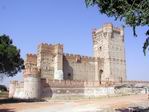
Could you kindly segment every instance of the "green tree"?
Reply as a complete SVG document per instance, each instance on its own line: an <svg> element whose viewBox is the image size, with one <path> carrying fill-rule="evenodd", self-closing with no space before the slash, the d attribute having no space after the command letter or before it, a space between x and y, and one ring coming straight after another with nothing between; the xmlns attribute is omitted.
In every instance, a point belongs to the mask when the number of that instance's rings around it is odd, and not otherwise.
<svg viewBox="0 0 149 112"><path fill-rule="evenodd" d="M97 5L101 14L105 14L109 17L113 17L116 19L114 20L118 20L122 21L123 20L125 24L133 28L133 32L134 36L137 36L136 31L135 32L136 27L141 26L149 26L149 0L84 0L88 8L88 6L92 6ZM145 43L144 41L143 50L145 56L146 54L146 50L149 46L149 28L145 33L147 37Z"/></svg>
<svg viewBox="0 0 149 112"><path fill-rule="evenodd" d="M13 76L19 72L24 67L23 63L24 63L23 59L20 56L20 50L14 45L13 44L12 40L8 37L10 36L5 35L1 35L0 38L0 77L6 76L10 77L8 76Z"/></svg>

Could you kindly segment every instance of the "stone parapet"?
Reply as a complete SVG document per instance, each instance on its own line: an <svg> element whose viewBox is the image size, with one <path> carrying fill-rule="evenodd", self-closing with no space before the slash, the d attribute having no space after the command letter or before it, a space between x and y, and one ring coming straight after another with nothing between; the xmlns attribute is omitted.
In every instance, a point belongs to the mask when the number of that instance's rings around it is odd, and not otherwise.
<svg viewBox="0 0 149 112"><path fill-rule="evenodd" d="M81 80L83 81L79 80L54 80L42 79L41 82L42 82L42 86L44 87L59 88L79 88L94 87L104 87L115 86L115 85L120 83L123 84L128 84L133 83L135 84L140 83L145 84L149 84L149 81L125 81L121 82L117 81L101 81L101 83L98 81L85 81Z"/></svg>
<svg viewBox="0 0 149 112"><path fill-rule="evenodd" d="M126 80L128 81L123 81L123 83L142 83L149 84L149 81L145 81L139 80L140 81L136 80Z"/></svg>
<svg viewBox="0 0 149 112"><path fill-rule="evenodd" d="M27 54L25 62L25 64L28 63L32 63L37 64L37 55L35 54Z"/></svg>
<svg viewBox="0 0 149 112"><path fill-rule="evenodd" d="M63 50L63 44L52 44L42 43L38 45L38 50L41 52L47 51L52 52L54 51L56 47L62 48Z"/></svg>
<svg viewBox="0 0 149 112"><path fill-rule="evenodd" d="M93 29L92 32L92 37L95 38L96 37L96 33L105 32L109 32L107 31L113 32L113 31L121 34L122 36L123 34L123 28L116 27L112 27L114 26L110 23L106 23L108 24L104 24L102 27L102 28L97 29Z"/></svg>
<svg viewBox="0 0 149 112"><path fill-rule="evenodd" d="M66 60L74 62L79 62L84 63L91 62L95 62L95 60L101 60L98 58L86 56L83 56L75 54L71 54L65 53L64 56L65 59L66 57Z"/></svg>
<svg viewBox="0 0 149 112"><path fill-rule="evenodd" d="M109 86L114 85L114 82L108 81L110 82L104 81L103 80L100 84L99 81L87 81L73 80L48 80L42 79L42 86L45 87L49 87L47 86L54 88L78 88L93 87L105 87Z"/></svg>

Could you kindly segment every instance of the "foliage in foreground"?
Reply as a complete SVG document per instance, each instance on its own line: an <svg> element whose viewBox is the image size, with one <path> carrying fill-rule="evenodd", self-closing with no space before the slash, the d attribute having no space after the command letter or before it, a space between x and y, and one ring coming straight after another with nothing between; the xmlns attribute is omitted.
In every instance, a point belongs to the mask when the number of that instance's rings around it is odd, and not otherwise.
<svg viewBox="0 0 149 112"><path fill-rule="evenodd" d="M0 91L7 91L7 87L4 85L0 85Z"/></svg>
<svg viewBox="0 0 149 112"><path fill-rule="evenodd" d="M14 45L13 44L12 40L8 37L10 36L5 35L1 35L0 38L0 76L3 77L4 75L7 76L13 76L19 72L23 68L23 64L24 62L22 58L20 56L20 50Z"/></svg>

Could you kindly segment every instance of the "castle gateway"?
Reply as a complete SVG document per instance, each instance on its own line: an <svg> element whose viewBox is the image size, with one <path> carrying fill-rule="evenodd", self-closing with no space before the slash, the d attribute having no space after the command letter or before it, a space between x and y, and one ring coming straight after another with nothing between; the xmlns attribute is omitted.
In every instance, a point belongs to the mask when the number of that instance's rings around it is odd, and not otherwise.
<svg viewBox="0 0 149 112"><path fill-rule="evenodd" d="M93 53L94 51L93 57L83 56L72 54L64 54L63 49L63 45L59 44L54 45L50 44L39 44L37 54L27 54L27 57L25 61L25 69L23 73L24 75L24 82L23 82L19 84L15 81L11 82L10 87L10 92L9 96L12 97L16 96L19 97L19 96L23 98L34 98L42 96L41 94L44 94L44 92L42 91L48 91L51 95L50 91L52 91L53 92L57 90L43 90L41 88L51 87L56 88L65 88L68 86L72 86L71 88L75 87L75 88L79 87L83 88L85 83L81 82L86 81L98 82L101 84L102 81L115 81L113 82L121 81L125 81L126 79L126 63L125 58L124 37L124 33L122 28L116 28L111 25L113 24L105 24L102 28L94 30L92 33L93 45ZM58 80L61 81L60 83L53 83ZM72 81L71 84L67 84L68 81ZM49 93L48 92L45 92L45 96ZM50 81L54 81L52 82L46 82L47 80ZM65 81L65 83L61 83L64 81ZM78 81L77 83L74 81ZM96 85L95 83L94 86Z"/></svg>

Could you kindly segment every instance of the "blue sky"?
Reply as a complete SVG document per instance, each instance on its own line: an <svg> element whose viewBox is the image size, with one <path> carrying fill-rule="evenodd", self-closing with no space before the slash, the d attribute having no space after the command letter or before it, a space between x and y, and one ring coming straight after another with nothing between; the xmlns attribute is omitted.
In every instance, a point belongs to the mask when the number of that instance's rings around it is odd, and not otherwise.
<svg viewBox="0 0 149 112"><path fill-rule="evenodd" d="M119 27L123 25L123 22L116 21L112 18L108 18L107 16L99 14L97 7L86 8L84 0L58 0L60 1L52 0L0 0L0 34L7 34L12 38L14 43L17 47L21 49L21 57L25 58L26 53L36 53L36 49L38 44L42 42L51 43L60 43L64 44L64 52L79 54L85 55L92 56L93 52L92 51L92 39L91 35L92 29L96 28L100 28L103 24L108 23L113 23L113 25ZM126 26L125 31L125 36L126 58L127 76L129 80L149 80L149 51L146 57L143 55L142 48L145 38L144 32L146 31L147 27L143 27L137 28L138 38L135 38L132 33L132 29ZM20 73L15 76L17 77L9 78L5 78L1 83L8 84L9 80L15 79L22 80L22 74Z"/></svg>

